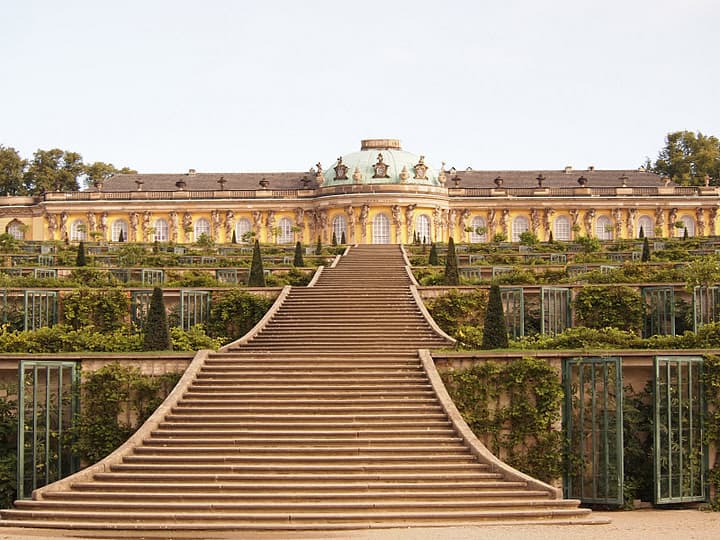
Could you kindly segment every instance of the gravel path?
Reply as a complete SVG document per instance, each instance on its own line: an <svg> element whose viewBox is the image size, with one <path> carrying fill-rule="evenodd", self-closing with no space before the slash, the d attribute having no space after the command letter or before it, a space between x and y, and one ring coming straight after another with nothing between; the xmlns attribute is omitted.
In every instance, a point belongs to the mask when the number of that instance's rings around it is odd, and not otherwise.
<svg viewBox="0 0 720 540"><path fill-rule="evenodd" d="M390 529L318 533L314 532L254 533L213 533L191 532L175 534L160 533L148 535L136 532L104 532L90 533L78 531L53 531L38 529L24 529L0 528L0 540L52 540L72 538L87 540L110 539L159 539L228 540L232 539L253 540L459 540L612 540L620 539L653 540L663 539L674 540L720 540L720 513L701 512L697 510L638 510L630 512L594 512L594 517L611 519L611 524L597 525L555 526L546 525L528 526L502 526Z"/></svg>

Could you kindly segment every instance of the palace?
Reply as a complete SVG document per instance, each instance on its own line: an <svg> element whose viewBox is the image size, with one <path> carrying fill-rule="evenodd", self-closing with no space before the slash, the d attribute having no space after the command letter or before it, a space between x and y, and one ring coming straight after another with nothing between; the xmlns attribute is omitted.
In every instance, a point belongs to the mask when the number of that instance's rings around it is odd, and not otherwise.
<svg viewBox="0 0 720 540"><path fill-rule="evenodd" d="M537 171L482 171L435 168L421 156L406 151L393 139L363 139L360 150L337 158L327 170L319 163L307 172L229 173L202 173L191 169L185 174L117 174L87 190L74 192L48 192L36 197L0 197L0 229L22 240L76 240L190 243L205 235L216 243L242 242L254 237L266 243L290 244L298 240L307 243L345 238L347 243L372 244L445 241L451 236L457 241L482 242L497 240L518 241L522 232L531 231L541 240L571 240L582 235L602 239L637 238L641 230L645 236L712 236L717 234L718 187L684 187L641 168L632 170L565 169Z"/></svg>

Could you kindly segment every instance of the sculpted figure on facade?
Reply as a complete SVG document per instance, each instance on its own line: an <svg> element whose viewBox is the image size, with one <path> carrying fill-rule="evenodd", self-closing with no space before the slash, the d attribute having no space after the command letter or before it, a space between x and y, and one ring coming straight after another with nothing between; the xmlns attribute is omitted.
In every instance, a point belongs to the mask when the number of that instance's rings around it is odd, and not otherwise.
<svg viewBox="0 0 720 540"><path fill-rule="evenodd" d="M438 207L434 207L432 217L433 221L433 225L435 232L435 238L437 239L442 238L441 232L442 222L442 210Z"/></svg>
<svg viewBox="0 0 720 540"><path fill-rule="evenodd" d="M627 237L631 239L635 237L634 227L637 220L637 215L638 211L634 208L627 209L626 225Z"/></svg>
<svg viewBox="0 0 720 540"><path fill-rule="evenodd" d="M324 242L328 242L328 212L325 208L316 212L316 218L319 230L319 234L322 238Z"/></svg>
<svg viewBox="0 0 720 540"><path fill-rule="evenodd" d="M665 219L664 208L656 208L655 213L655 226L661 230L660 237L664 234Z"/></svg>
<svg viewBox="0 0 720 540"><path fill-rule="evenodd" d="M60 215L60 230L61 240L66 241L69 239L68 233L68 225L67 227L68 216L67 212L63 210Z"/></svg>
<svg viewBox="0 0 720 540"><path fill-rule="evenodd" d="M355 239L355 232L356 218L354 209L352 205L348 205L346 208L346 212L348 221L348 237L346 240L350 243L354 243Z"/></svg>
<svg viewBox="0 0 720 540"><path fill-rule="evenodd" d="M137 233L139 222L139 216L138 212L129 212L129 230L128 237L127 241L137 241Z"/></svg>
<svg viewBox="0 0 720 540"><path fill-rule="evenodd" d="M391 205L391 212L393 224L395 228L395 243L401 243L402 225L401 209L399 205Z"/></svg>
<svg viewBox="0 0 720 540"><path fill-rule="evenodd" d="M571 219L571 227L572 229L576 229L579 224L580 213L579 209L570 209L569 212Z"/></svg>
<svg viewBox="0 0 720 540"><path fill-rule="evenodd" d="M673 230L675 225L678 221L678 208L671 208L669 212L668 232L668 236L671 237L674 235Z"/></svg>
<svg viewBox="0 0 720 540"><path fill-rule="evenodd" d="M182 221L183 225L183 230L186 235L186 242L189 236L193 229L193 222L191 213L187 210L183 215Z"/></svg>
<svg viewBox="0 0 720 540"><path fill-rule="evenodd" d="M408 243L412 242L413 236L414 212L417 204L410 204L405 207L405 216L406 234Z"/></svg>
<svg viewBox="0 0 720 540"><path fill-rule="evenodd" d="M700 236L704 236L705 232L705 225L704 210L702 207L698 207L695 212L696 216L697 229L696 234Z"/></svg>
<svg viewBox="0 0 720 540"><path fill-rule="evenodd" d="M86 214L88 222L88 233L90 233L95 232L97 228L97 224L96 215L93 211L88 211Z"/></svg>
<svg viewBox="0 0 720 540"><path fill-rule="evenodd" d="M142 221L142 226L143 242L149 242L149 236L151 232L151 211L144 211Z"/></svg>
<svg viewBox="0 0 720 540"><path fill-rule="evenodd" d="M225 236L226 242L231 241L235 223L235 215L233 210L227 210L225 214L224 229L225 227Z"/></svg>
<svg viewBox="0 0 720 540"><path fill-rule="evenodd" d="M456 238L460 241L462 234L458 237L454 235L456 235L456 229L459 217L456 209L452 209L448 211L447 227L448 225L448 236Z"/></svg>
<svg viewBox="0 0 720 540"><path fill-rule="evenodd" d="M261 235L262 227L262 212L257 210L252 212L253 228L253 232L255 233L255 237L259 240Z"/></svg>
<svg viewBox="0 0 720 540"><path fill-rule="evenodd" d="M614 238L617 239L621 238L622 218L622 210L619 208L615 208L612 210L612 214L614 222Z"/></svg>
<svg viewBox="0 0 720 540"><path fill-rule="evenodd" d="M535 208L530 208L530 216L531 232L537 236L540 231L540 212Z"/></svg>
<svg viewBox="0 0 720 540"><path fill-rule="evenodd" d="M100 215L100 230L102 233L102 238L105 239L107 238L108 222L108 213L109 212L105 211Z"/></svg>
<svg viewBox="0 0 720 540"><path fill-rule="evenodd" d="M51 213L45 212L45 218L47 221L47 226L50 240L55 240L55 235L57 228L57 219L55 215Z"/></svg>
<svg viewBox="0 0 720 540"><path fill-rule="evenodd" d="M708 213L708 223L709 230L708 232L710 236L715 235L716 227L716 220L718 211L717 207L710 207Z"/></svg>
<svg viewBox="0 0 720 540"><path fill-rule="evenodd" d="M596 214L595 209L586 209L584 216L584 220L583 220L585 231L586 236L590 237L593 236L593 222Z"/></svg>
<svg viewBox="0 0 720 540"><path fill-rule="evenodd" d="M555 212L553 209L547 208L543 210L543 233L545 239L549 239L551 230L551 219Z"/></svg>
<svg viewBox="0 0 720 540"><path fill-rule="evenodd" d="M361 238L364 243L367 238L367 228L369 212L369 204L364 204L361 209L359 218L359 222L361 227Z"/></svg>
<svg viewBox="0 0 720 540"><path fill-rule="evenodd" d="M210 219L211 229L210 233L213 240L218 241L219 239L221 228L221 218L220 211L216 209L213 209L210 214Z"/></svg>
<svg viewBox="0 0 720 540"><path fill-rule="evenodd" d="M497 221L496 212L495 208L488 210L487 225L487 234L489 239L493 239L496 234Z"/></svg>
<svg viewBox="0 0 720 540"><path fill-rule="evenodd" d="M169 214L169 227L168 225L169 240L174 243L178 241L178 232L179 224L178 213L175 211L171 211Z"/></svg>
<svg viewBox="0 0 720 540"><path fill-rule="evenodd" d="M507 241L511 239L510 233L509 220L510 210L506 208L502 210L501 220L500 220L502 233L505 237Z"/></svg>

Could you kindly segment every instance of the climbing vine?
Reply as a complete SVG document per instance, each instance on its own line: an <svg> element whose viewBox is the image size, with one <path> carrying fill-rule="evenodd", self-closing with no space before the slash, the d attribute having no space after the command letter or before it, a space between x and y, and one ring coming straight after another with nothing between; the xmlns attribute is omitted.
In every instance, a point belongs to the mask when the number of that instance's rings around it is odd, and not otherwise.
<svg viewBox="0 0 720 540"><path fill-rule="evenodd" d="M720 356L709 355L704 358L704 384L707 409L706 426L706 443L714 448L714 467L709 471L708 478L712 496L709 506L713 511L720 511Z"/></svg>
<svg viewBox="0 0 720 540"><path fill-rule="evenodd" d="M524 358L504 363L491 362L475 365L466 369L443 372L442 377L453 400L471 429L488 448L511 465L528 474L547 482L559 479L562 475L563 458L562 453L562 434L556 428L561 416L561 406L563 395L559 374L543 360L534 358Z"/></svg>

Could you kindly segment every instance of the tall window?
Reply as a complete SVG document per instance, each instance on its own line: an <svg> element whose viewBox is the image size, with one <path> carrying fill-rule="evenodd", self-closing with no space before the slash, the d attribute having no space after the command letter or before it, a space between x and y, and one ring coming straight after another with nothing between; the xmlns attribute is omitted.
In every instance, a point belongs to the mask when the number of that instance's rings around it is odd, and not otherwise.
<svg viewBox="0 0 720 540"><path fill-rule="evenodd" d="M344 215L341 214L334 217L332 223L332 231L335 236L338 243L341 243L344 235L347 243L347 221Z"/></svg>
<svg viewBox="0 0 720 540"><path fill-rule="evenodd" d="M642 228L644 236L650 238L654 237L654 223L651 217L647 216L641 216L638 221L638 227L637 232L639 236L640 232L640 228Z"/></svg>
<svg viewBox="0 0 720 540"><path fill-rule="evenodd" d="M111 241L120 241L121 231L122 233L122 241L128 241L128 222L119 219L114 221L111 228Z"/></svg>
<svg viewBox="0 0 720 540"><path fill-rule="evenodd" d="M565 216L559 216L554 220L553 227L553 239L560 241L569 241L571 238L571 228L569 219Z"/></svg>
<svg viewBox="0 0 720 540"><path fill-rule="evenodd" d="M595 234L598 239L603 240L612 240L613 236L613 228L611 219L607 216L602 215L597 218L595 228Z"/></svg>
<svg viewBox="0 0 720 540"><path fill-rule="evenodd" d="M167 242L169 237L168 234L168 224L167 220L163 219L156 219L154 223L154 240L160 242Z"/></svg>
<svg viewBox="0 0 720 540"><path fill-rule="evenodd" d="M695 236L695 222L693 218L689 216L681 216L680 221L684 224L684 228L687 229L688 235L689 237ZM679 234L680 236L684 235L684 230L679 228Z"/></svg>
<svg viewBox="0 0 720 540"><path fill-rule="evenodd" d="M430 231L430 220L429 215L421 214L416 217L415 230L419 239L420 243L429 243L432 241Z"/></svg>
<svg viewBox="0 0 720 540"><path fill-rule="evenodd" d="M475 243L486 242L487 238L487 233L484 229L486 228L486 224L485 219L479 216L475 216L471 222L471 226L472 230L470 234L470 242Z"/></svg>
<svg viewBox="0 0 720 540"><path fill-rule="evenodd" d="M377 214L373 221L373 244L386 244L390 243L390 222L388 217L384 214Z"/></svg>
<svg viewBox="0 0 720 540"><path fill-rule="evenodd" d="M528 231L529 227L529 222L527 218L523 216L518 216L513 220L512 227L512 242L519 242L521 234Z"/></svg>
<svg viewBox="0 0 720 540"><path fill-rule="evenodd" d="M24 232L25 228L24 224L14 219L7 227L7 233L17 240L24 240L25 233Z"/></svg>
<svg viewBox="0 0 720 540"><path fill-rule="evenodd" d="M196 242L204 233L209 239L210 235L210 224L208 220L204 218L199 218L195 223L194 231L194 235Z"/></svg>
<svg viewBox="0 0 720 540"><path fill-rule="evenodd" d="M251 231L251 223L249 219L245 218L242 218L237 221L235 228L236 240L239 244L240 243L248 241L244 239L245 235Z"/></svg>
<svg viewBox="0 0 720 540"><path fill-rule="evenodd" d="M70 241L83 241L87 239L86 230L86 225L84 221L80 219L78 219L72 222L70 230Z"/></svg>
<svg viewBox="0 0 720 540"><path fill-rule="evenodd" d="M287 244L292 243L293 240L292 223L289 218L283 217L278 222L279 233L277 241L281 244Z"/></svg>

